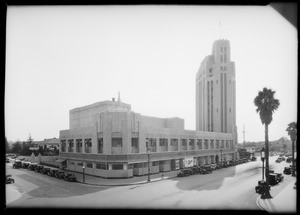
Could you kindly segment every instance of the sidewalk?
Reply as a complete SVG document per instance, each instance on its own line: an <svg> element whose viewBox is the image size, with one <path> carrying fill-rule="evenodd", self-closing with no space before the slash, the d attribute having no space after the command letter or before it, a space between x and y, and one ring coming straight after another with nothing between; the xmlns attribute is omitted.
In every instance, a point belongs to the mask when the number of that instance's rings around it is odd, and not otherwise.
<svg viewBox="0 0 300 215"><path fill-rule="evenodd" d="M296 213L297 206L296 205L297 199L297 195L296 197L297 190L293 188L295 184L296 180L295 176L292 181L282 190L281 190L277 195L273 196L271 191L271 195L274 197L270 199L261 199L259 196L258 202L257 202L259 206L270 213Z"/></svg>
<svg viewBox="0 0 300 215"><path fill-rule="evenodd" d="M107 179L99 177L88 175L85 174L83 183L83 173L73 172L77 179L77 182L91 185L108 186L121 186L132 185L148 183L148 175L140 176L136 176L131 178L111 179ZM174 171L172 171L163 173L153 174L150 175L150 182L154 182L168 179L172 178L177 177L178 170ZM67 171L70 172L72 171Z"/></svg>

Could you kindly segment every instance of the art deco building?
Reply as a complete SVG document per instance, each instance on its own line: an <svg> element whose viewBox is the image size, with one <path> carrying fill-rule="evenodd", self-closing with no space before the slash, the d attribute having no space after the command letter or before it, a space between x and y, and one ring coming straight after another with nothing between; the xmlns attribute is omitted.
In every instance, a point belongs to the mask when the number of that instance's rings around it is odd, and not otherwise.
<svg viewBox="0 0 300 215"><path fill-rule="evenodd" d="M201 63L200 67L196 75L196 130L203 131L230 133L235 135L235 143L237 143L236 111L236 94L235 71L235 64L231 60L231 55L230 44L228 40L218 40L214 42L212 49L212 54L205 57Z"/></svg>
<svg viewBox="0 0 300 215"><path fill-rule="evenodd" d="M216 163L220 161L236 159L235 144L236 140L235 113L235 90L234 65L230 60L230 51L229 42L221 40L214 43L212 55L205 58L197 74L197 95L196 99L197 109L197 130L185 130L184 125L184 120L178 117L168 118L162 118L146 116L133 112L130 105L122 102L119 95L118 100L104 101L70 110L69 115L69 129L60 131L60 160L66 164L65 169L81 172L84 165L86 174L107 178L126 178L148 174L148 157L147 150L151 150L150 163L150 174L177 170L188 166Z"/></svg>

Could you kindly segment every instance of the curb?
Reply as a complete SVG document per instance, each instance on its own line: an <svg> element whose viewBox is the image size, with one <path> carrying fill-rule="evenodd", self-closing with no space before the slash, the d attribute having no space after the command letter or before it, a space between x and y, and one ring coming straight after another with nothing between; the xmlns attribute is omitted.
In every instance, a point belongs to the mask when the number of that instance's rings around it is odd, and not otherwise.
<svg viewBox="0 0 300 215"><path fill-rule="evenodd" d="M153 180L149 182L147 181L138 182L134 183L120 184L97 184L89 183L78 181L76 182L83 184L97 186L129 186L133 185L146 184L160 181L169 179L177 177L178 176L174 176L172 177L166 177L162 179L157 180Z"/></svg>

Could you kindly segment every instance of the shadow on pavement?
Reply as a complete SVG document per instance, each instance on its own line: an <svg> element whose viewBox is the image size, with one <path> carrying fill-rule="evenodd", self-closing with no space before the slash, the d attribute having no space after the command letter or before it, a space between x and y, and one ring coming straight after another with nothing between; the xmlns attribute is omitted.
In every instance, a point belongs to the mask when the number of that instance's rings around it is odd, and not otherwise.
<svg viewBox="0 0 300 215"><path fill-rule="evenodd" d="M27 174L21 174L16 177L18 177L29 182L34 184L35 185L39 187L37 188L36 188L27 193L28 194L33 197L44 198L48 198L67 197L83 195L97 192L103 190L109 189L112 188L108 186L106 187L102 187L88 186L75 182L68 182L64 181L61 179L51 178L51 181L49 182L41 180L38 180L34 177Z"/></svg>

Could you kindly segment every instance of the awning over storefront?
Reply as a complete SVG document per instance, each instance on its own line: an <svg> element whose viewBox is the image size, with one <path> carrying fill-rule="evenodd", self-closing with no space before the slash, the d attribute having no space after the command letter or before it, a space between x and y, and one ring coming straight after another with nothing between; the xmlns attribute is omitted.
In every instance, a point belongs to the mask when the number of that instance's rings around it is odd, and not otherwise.
<svg viewBox="0 0 300 215"><path fill-rule="evenodd" d="M54 162L58 162L61 163L67 160L65 159L59 158L61 159L59 159Z"/></svg>

